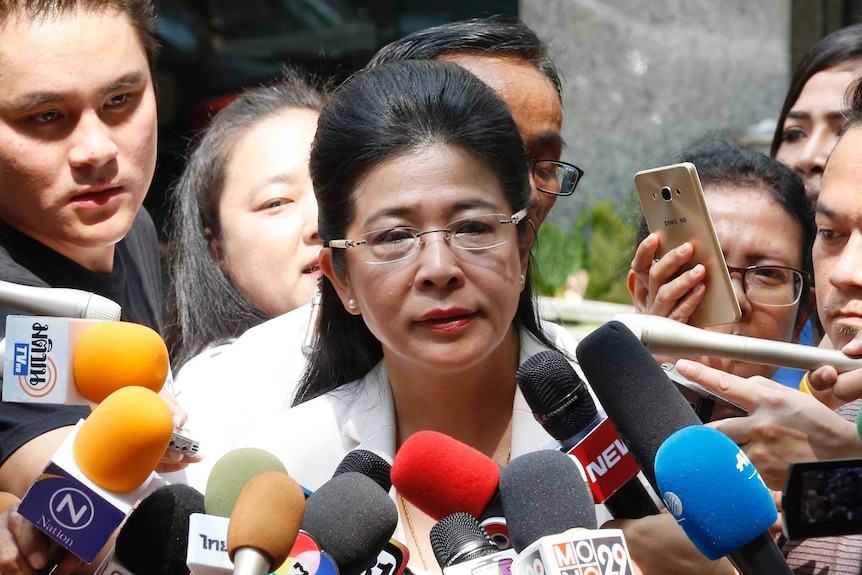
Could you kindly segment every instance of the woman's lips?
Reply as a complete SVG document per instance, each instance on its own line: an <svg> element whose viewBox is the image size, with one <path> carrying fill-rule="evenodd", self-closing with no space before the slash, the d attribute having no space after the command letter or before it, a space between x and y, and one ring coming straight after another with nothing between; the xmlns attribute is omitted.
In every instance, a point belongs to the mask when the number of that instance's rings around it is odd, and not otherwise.
<svg viewBox="0 0 862 575"><path fill-rule="evenodd" d="M449 332L459 330L472 322L476 315L475 312L469 312L465 310L460 310L456 311L434 312L425 315L420 319L419 323L436 331L442 331Z"/></svg>

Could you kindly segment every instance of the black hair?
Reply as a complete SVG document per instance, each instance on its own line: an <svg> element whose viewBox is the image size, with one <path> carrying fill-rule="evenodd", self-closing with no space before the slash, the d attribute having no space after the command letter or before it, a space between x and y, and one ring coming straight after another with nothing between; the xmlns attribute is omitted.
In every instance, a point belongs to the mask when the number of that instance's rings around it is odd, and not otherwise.
<svg viewBox="0 0 862 575"><path fill-rule="evenodd" d="M531 194L528 158L519 134L507 107L493 90L463 68L450 62L415 60L387 64L361 70L336 90L320 117L310 159L310 170L319 209L319 235L324 242L343 237L355 214L354 188L372 169L389 160L437 145L453 146L466 151L485 162L496 176L513 213L528 206ZM321 283L323 298L320 315L320 335L296 394L294 404L310 399L366 375L383 356L382 345L365 325L362 317L349 314L342 305L330 280L324 276ZM541 330L531 294L529 269L513 323L535 335L544 344L554 347ZM343 273L348 261L343 250L334 250L332 256L334 273ZM522 222L517 228L521 242L531 242L529 227Z"/></svg>
<svg viewBox="0 0 862 575"><path fill-rule="evenodd" d="M791 109L796 102L805 85L812 76L826 69L838 67L849 62L858 60L862 63L862 24L855 24L838 30L822 38L806 52L795 69L776 126L770 150L770 155L775 156L783 140L784 124Z"/></svg>
<svg viewBox="0 0 862 575"><path fill-rule="evenodd" d="M10 2L0 2L0 26L13 18L25 18L33 21L40 20L45 20L71 13L76 10L84 10L88 12L95 12L111 9L126 15L133 26L136 30L147 55L149 66L153 68L156 62L159 46L154 34L156 21L154 7L152 0L14 0Z"/></svg>
<svg viewBox="0 0 862 575"><path fill-rule="evenodd" d="M549 54L548 46L525 24L513 15L493 15L487 17L447 23L414 32L381 48L369 62L367 68L390 62L409 60L430 60L453 54L471 54L517 58L532 64L546 76L554 86L561 99L562 89L559 73Z"/></svg>
<svg viewBox="0 0 862 575"><path fill-rule="evenodd" d="M231 156L235 145L243 135L263 121L285 110L294 108L321 111L325 102L324 92L295 71L286 70L280 82L247 90L217 114L190 153L185 169L172 190L170 198L169 241L171 288L166 337L175 369L210 345L222 343L271 317L249 301L223 272L207 238L207 230L224 244L230 238L223 238L219 214L219 205Z"/></svg>

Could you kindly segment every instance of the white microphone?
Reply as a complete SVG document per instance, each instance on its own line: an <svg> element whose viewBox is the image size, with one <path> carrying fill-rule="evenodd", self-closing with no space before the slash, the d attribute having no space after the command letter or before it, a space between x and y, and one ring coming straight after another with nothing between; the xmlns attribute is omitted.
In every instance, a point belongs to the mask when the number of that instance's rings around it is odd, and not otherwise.
<svg viewBox="0 0 862 575"><path fill-rule="evenodd" d="M0 280L0 305L23 311L31 314L58 317L119 321L121 316L121 309L120 305L108 298L86 291L68 288L56 288L28 286Z"/></svg>
<svg viewBox="0 0 862 575"><path fill-rule="evenodd" d="M727 358L741 361L801 369L811 371L825 365L831 365L840 373L862 368L862 358L857 359L849 357L839 350L832 350L809 346L710 331L698 328L660 316L641 314L618 314L614 318L634 333L651 353L655 354L686 355L693 354Z"/></svg>

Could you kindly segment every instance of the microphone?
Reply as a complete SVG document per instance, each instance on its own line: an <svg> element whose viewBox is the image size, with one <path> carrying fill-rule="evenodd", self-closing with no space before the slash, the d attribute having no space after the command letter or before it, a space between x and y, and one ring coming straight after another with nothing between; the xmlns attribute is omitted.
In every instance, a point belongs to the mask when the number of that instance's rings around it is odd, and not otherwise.
<svg viewBox="0 0 862 575"><path fill-rule="evenodd" d="M462 510L477 519L501 550L511 546L508 532L499 499L499 486L500 467L490 458L476 449L442 433L430 430L424 430L415 433L409 437L395 455L391 472L391 480L400 494L422 511L437 521Z"/></svg>
<svg viewBox="0 0 862 575"><path fill-rule="evenodd" d="M111 321L119 321L121 316L121 308L119 304L107 298L97 294L76 289L27 286L5 281L0 281L0 305L22 311L30 314L57 317L74 318Z"/></svg>
<svg viewBox="0 0 862 575"><path fill-rule="evenodd" d="M570 480L579 467L568 455L556 450L542 450L516 457L501 473L500 490L514 548L519 552L511 566L511 572L517 575L592 573L632 574L632 570L625 540L620 530L596 529L596 519L590 492L584 483Z"/></svg>
<svg viewBox="0 0 862 575"><path fill-rule="evenodd" d="M788 574L792 573L768 530L778 517L774 501L760 475L743 451L729 438L717 430L704 426L692 426L681 429L669 437L658 450L655 468L658 486L668 508L694 545L704 555L712 561L737 552L736 568L743 574Z"/></svg>
<svg viewBox="0 0 862 575"><path fill-rule="evenodd" d="M11 493L7 492L0 492L0 514L7 508L17 504L20 500L17 496Z"/></svg>
<svg viewBox="0 0 862 575"><path fill-rule="evenodd" d="M442 519L433 526L430 532L431 545L438 563L445 575L470 575L483 572L498 573L507 573L516 553L512 548L500 552L487 533L473 516L465 512L456 512Z"/></svg>
<svg viewBox="0 0 862 575"><path fill-rule="evenodd" d="M172 484L159 487L143 499L127 518L116 538L114 554L115 559L123 569L137 574L154 573L165 575L189 575L187 564L189 518L191 513L204 513L204 495L186 484Z"/></svg>
<svg viewBox="0 0 862 575"><path fill-rule="evenodd" d="M353 449L345 455L333 474L333 476L348 472L356 472L361 473L369 477L384 490L387 494L392 485L390 476L391 466L389 462L379 455L371 451L363 449Z"/></svg>
<svg viewBox="0 0 862 575"><path fill-rule="evenodd" d="M385 491L368 476L357 472L345 472L334 476L308 497L301 529L319 543L319 548L333 559L341 575L357 575L377 564L379 552L386 546L395 530L398 519L398 513L394 503Z"/></svg>
<svg viewBox="0 0 862 575"><path fill-rule="evenodd" d="M270 452L256 448L240 448L230 451L217 460L210 471L204 495L204 512L190 514L187 536L187 565L193 575L226 575L233 572L234 566L227 551L227 538L229 521L240 493L250 479L261 473L272 471L287 473L284 464Z"/></svg>
<svg viewBox="0 0 862 575"><path fill-rule="evenodd" d="M721 357L747 362L800 369L811 371L825 365L831 365L840 373L862 368L862 358L851 358L840 351L790 343L715 332L698 328L663 317L643 314L617 314L614 319L624 325L635 334L651 353L677 355L699 355Z"/></svg>
<svg viewBox="0 0 862 575"><path fill-rule="evenodd" d="M665 440L681 429L693 426L702 426L699 418L685 398L680 393L646 348L625 325L617 321L611 321L599 327L583 339L575 350L578 360L594 392L609 415L646 476L657 492L662 493L656 482L655 465L658 450ZM751 549L743 547L727 556L738 570L751 563Z"/></svg>
<svg viewBox="0 0 862 575"><path fill-rule="evenodd" d="M281 565L288 557L298 536L305 508L305 495L299 484L285 473L278 471L266 471L251 478L240 491L228 524L227 541L228 553L234 564L233 575L265 575Z"/></svg>
<svg viewBox="0 0 862 575"><path fill-rule="evenodd" d="M156 475L152 472L167 448L173 429L171 412L164 400L151 390L140 387L127 387L114 392L95 408L87 419L79 422L54 455L40 476L31 486L18 505L18 512L54 541L87 563L91 563Z"/></svg>
<svg viewBox="0 0 862 575"><path fill-rule="evenodd" d="M516 380L535 417L547 432L559 442L565 452L576 457L583 467L596 501L605 505L615 518L638 518L660 512L638 477L638 465L608 418L599 413L589 392L565 357L559 352L547 350L530 357L516 371Z"/></svg>
<svg viewBox="0 0 862 575"><path fill-rule="evenodd" d="M160 335L153 328L130 322L108 322L74 319L24 316L8 316L6 332L6 353L3 382L3 401L76 405L98 403L118 389L128 386L141 386L157 392L163 387L169 372L169 360L167 348Z"/></svg>
<svg viewBox="0 0 862 575"><path fill-rule="evenodd" d="M564 452L553 450L541 450L516 457L502 470L500 480L500 494L513 548L518 553L542 537L559 533L578 527L593 529L597 528L594 506L590 491L584 482L580 481L580 472L576 463Z"/></svg>

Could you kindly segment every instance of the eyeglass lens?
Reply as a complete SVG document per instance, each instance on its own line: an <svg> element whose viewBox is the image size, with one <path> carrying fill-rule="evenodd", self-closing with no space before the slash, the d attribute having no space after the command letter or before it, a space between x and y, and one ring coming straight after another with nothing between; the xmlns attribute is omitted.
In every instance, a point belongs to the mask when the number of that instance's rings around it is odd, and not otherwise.
<svg viewBox="0 0 862 575"><path fill-rule="evenodd" d="M766 305L783 306L795 304L800 296L803 280L801 274L795 270L779 267L760 266L744 270L743 283L744 290L748 298L753 302Z"/></svg>
<svg viewBox="0 0 862 575"><path fill-rule="evenodd" d="M548 160L543 160L534 162L532 172L537 188L544 192L556 195L569 195L573 193L580 177L580 172L574 167L564 163Z"/></svg>
<svg viewBox="0 0 862 575"><path fill-rule="evenodd" d="M412 228L392 228L364 233L360 238L367 243L369 250L365 253L368 263L382 263L398 261L418 251L424 242L423 236L433 233L445 233L447 242L452 246L461 250L471 251L486 250L504 244L508 239L508 233L505 229L506 224L500 223L507 218L502 214L488 214L458 219L447 224L446 228L422 231Z"/></svg>

